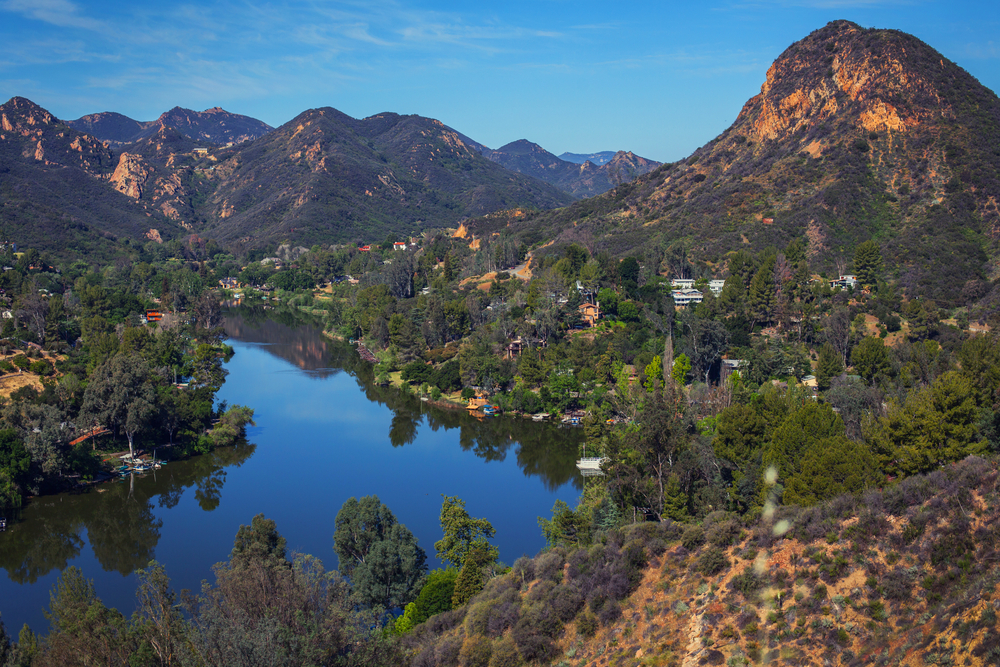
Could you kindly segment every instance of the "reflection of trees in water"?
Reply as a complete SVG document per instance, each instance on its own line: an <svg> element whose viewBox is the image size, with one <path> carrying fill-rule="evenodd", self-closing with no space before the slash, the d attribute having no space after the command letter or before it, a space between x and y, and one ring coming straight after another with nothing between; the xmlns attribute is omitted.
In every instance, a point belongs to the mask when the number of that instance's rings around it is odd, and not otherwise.
<svg viewBox="0 0 1000 667"><path fill-rule="evenodd" d="M289 308L265 309L261 307L242 307L227 311L224 320L224 328L229 336L244 342L268 345L267 351L273 355L288 361L302 370L310 371L312 376L320 378L330 377L339 373L339 367L331 367L329 361L329 348L333 346L333 341L323 336L314 319L306 315L298 316L301 311Z"/></svg>
<svg viewBox="0 0 1000 667"><path fill-rule="evenodd" d="M424 420L433 431L459 429L459 441L462 448L487 461L504 461L511 445L518 444L517 462L526 475L541 477L547 488L553 491L571 480L577 489L582 489L582 479L575 466L578 446L583 436L582 429L565 429L516 418L476 419L462 410L451 410L434 407L394 388L375 385L373 365L362 361L354 346L325 338L313 319L306 315L297 316L292 309L243 308L230 310L225 318L227 334L244 342L267 344L266 351L303 369L316 371L316 376L327 377L342 369L354 377L368 400L389 407L394 413L388 435L393 446L404 446L414 442L418 428Z"/></svg>
<svg viewBox="0 0 1000 667"><path fill-rule="evenodd" d="M28 518L11 526L0 537L0 566L6 570L11 580L19 584L33 583L53 570L65 569L69 561L78 556L84 544L80 531L81 520L71 511L64 511L60 504L49 502L41 516ZM33 514L33 507L29 505L24 511L24 515Z"/></svg>
<svg viewBox="0 0 1000 667"><path fill-rule="evenodd" d="M576 488L582 489L583 483L575 465L579 445L583 437L582 429L560 428L551 424L541 424L518 418L476 418L461 410L438 408L390 387L381 387L374 384L370 365L359 360L354 354L355 362L343 357L344 366L357 380L369 400L385 405L394 411L389 437L394 446L412 443L422 419L433 431L459 429L459 443L463 450L470 451L486 461L503 461L512 445L517 444L517 463L527 476L540 476L548 490L553 491L571 480Z"/></svg>
<svg viewBox="0 0 1000 667"><path fill-rule="evenodd" d="M88 541L98 561L106 571L116 571L123 575L131 574L135 570L145 566L153 558L155 547L159 539L163 521L153 516L153 509L148 486L135 479L135 474L105 486L107 491L101 495L101 511L84 514L82 521L88 532Z"/></svg>
<svg viewBox="0 0 1000 667"><path fill-rule="evenodd" d="M34 499L22 512L22 520L10 526L0 538L0 565L17 584L33 583L53 570L64 570L70 561L79 556L84 544L82 533L86 528L89 542L98 561L105 570L127 575L151 561L160 536L162 521L153 515L153 500L157 499L160 507L174 507L188 487L196 486L195 496L203 509L214 509L220 502L226 467L242 465L254 452L255 445L244 442L233 447L221 449L189 460L170 463L160 470L141 477L136 476L91 487L82 492Z"/></svg>

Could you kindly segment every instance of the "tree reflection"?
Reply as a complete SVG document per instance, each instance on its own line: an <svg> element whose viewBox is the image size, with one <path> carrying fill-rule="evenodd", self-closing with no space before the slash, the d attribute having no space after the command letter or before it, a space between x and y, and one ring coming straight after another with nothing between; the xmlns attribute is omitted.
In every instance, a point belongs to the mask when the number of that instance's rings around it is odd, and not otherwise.
<svg viewBox="0 0 1000 667"><path fill-rule="evenodd" d="M525 475L540 477L548 490L555 490L570 481L578 489L583 489L583 480L575 466L578 448L583 438L582 429L560 428L552 424L542 424L519 418L475 418L462 409L446 409L422 402L411 394L405 394L397 389L376 385L372 365L361 360L355 348L347 343L334 341L324 336L318 325L295 309L278 308L268 309L242 307L228 311L225 319L227 333L240 340L265 344L266 351L312 373L330 374L341 368L353 377L368 400L386 406L394 412L389 431L390 442L396 447L412 444L423 421L432 431L458 429L460 446L486 461L503 461L512 447L516 447L517 461Z"/></svg>
<svg viewBox="0 0 1000 667"><path fill-rule="evenodd" d="M158 471L92 486L80 491L35 499L22 510L22 520L12 523L0 538L0 568L6 570L11 580L19 584L30 584L54 570L62 570L81 553L84 544L83 533L85 529L94 555L104 570L129 575L153 559L163 522L154 515L154 498L160 507L176 507L187 488L195 487L195 497L204 511L211 511L219 505L226 474L224 468L241 466L254 452L256 445L245 442L185 461L171 462Z"/></svg>
<svg viewBox="0 0 1000 667"><path fill-rule="evenodd" d="M109 487L101 496L102 511L89 513L83 520L88 532L88 539L97 560L106 571L115 571L125 576L144 566L153 559L155 547L159 540L163 521L154 516L152 503L148 494L148 485L139 484L137 492L136 475L130 475L121 481L103 486Z"/></svg>
<svg viewBox="0 0 1000 667"><path fill-rule="evenodd" d="M6 570L11 580L19 584L33 583L53 570L61 570L80 554L84 541L80 535L82 523L72 511L64 512L49 503L43 516L22 521L9 526L0 540L0 567ZM32 509L30 505L24 511L28 515Z"/></svg>

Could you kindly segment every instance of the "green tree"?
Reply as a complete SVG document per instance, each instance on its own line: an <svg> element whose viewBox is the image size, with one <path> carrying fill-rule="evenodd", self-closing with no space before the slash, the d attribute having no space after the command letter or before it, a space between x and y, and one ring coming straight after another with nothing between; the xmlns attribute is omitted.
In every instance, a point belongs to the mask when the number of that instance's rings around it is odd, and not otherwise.
<svg viewBox="0 0 1000 667"><path fill-rule="evenodd" d="M127 621L121 613L105 606L97 596L92 581L85 579L78 567L72 566L63 571L55 585L48 610L45 614L50 623L50 632L45 641L42 658L43 664L55 664L71 666L129 664L129 656L137 647L129 634Z"/></svg>
<svg viewBox="0 0 1000 667"><path fill-rule="evenodd" d="M830 343L825 343L820 349L816 371L816 375L818 388L822 391L829 389L832 378L839 376L844 370L843 364L840 357Z"/></svg>
<svg viewBox="0 0 1000 667"><path fill-rule="evenodd" d="M682 353L675 359L671 373L671 375L678 386L683 386L686 382L687 376L691 371L692 366L690 360L687 355Z"/></svg>
<svg viewBox="0 0 1000 667"><path fill-rule="evenodd" d="M552 520L538 517L538 522L549 547L562 546L572 546L589 542L589 523L584 517L573 511L563 500L556 500L552 510Z"/></svg>
<svg viewBox="0 0 1000 667"><path fill-rule="evenodd" d="M23 485L27 483L31 458L19 433L14 429L2 429L0 433L0 507L19 507L21 503L21 492Z"/></svg>
<svg viewBox="0 0 1000 667"><path fill-rule="evenodd" d="M889 372L890 366L889 353L882 339L877 337L865 337L851 352L851 362L856 373L869 383L872 384Z"/></svg>
<svg viewBox="0 0 1000 667"><path fill-rule="evenodd" d="M679 475L675 474L671 474L668 479L665 492L663 516L675 521L684 521L688 519L688 510L687 512L688 498L681 487Z"/></svg>
<svg viewBox="0 0 1000 667"><path fill-rule="evenodd" d="M487 568L496 561L496 556L491 545L483 541L473 544L466 557L455 583L453 595L451 601L453 608L466 604L469 600L484 588Z"/></svg>
<svg viewBox="0 0 1000 667"><path fill-rule="evenodd" d="M782 484L786 483L790 478L798 472L802 454L819 440L843 436L845 427L840 417L829 404L822 404L810 401L790 414L773 433L771 440L763 449L762 460L765 467L774 466L777 470Z"/></svg>
<svg viewBox="0 0 1000 667"><path fill-rule="evenodd" d="M422 586L426 565L426 555L409 529L399 523L389 508L374 495L364 497L359 501L353 497L346 500L335 520L334 549L338 556L340 572L350 578L355 598L363 605L374 608L379 607L386 610L403 607L414 599Z"/></svg>
<svg viewBox="0 0 1000 667"><path fill-rule="evenodd" d="M472 518L465 508L465 501L456 497L443 495L444 499L440 517L440 521L444 537L434 544L437 558L456 567L462 567L473 546L484 545L495 561L499 554L497 548L489 544L487 540L495 536L495 530L490 522L483 518Z"/></svg>
<svg viewBox="0 0 1000 667"><path fill-rule="evenodd" d="M976 389L969 380L953 370L937 378L931 386L912 391L902 404L895 400L890 400L885 415L867 429L866 440L886 473L908 475L929 472L945 464L960 460L970 455L985 453L989 446L985 440L977 440L979 412L976 403Z"/></svg>
<svg viewBox="0 0 1000 667"><path fill-rule="evenodd" d="M114 356L96 369L84 394L81 409L81 421L89 427L99 425L119 429L125 433L128 440L130 453L134 456L134 437L146 424L153 413L156 396L151 382L149 366L145 360L134 354Z"/></svg>
<svg viewBox="0 0 1000 667"><path fill-rule="evenodd" d="M424 584L414 604L415 608L413 619L414 625L424 622L432 616L452 609L452 599L457 579L459 575L459 569L454 567L443 569L435 569L428 574Z"/></svg>
<svg viewBox="0 0 1000 667"><path fill-rule="evenodd" d="M844 493L856 493L875 486L882 480L875 457L864 443L854 442L840 435L815 441L803 453L798 471L786 483L783 500L786 504L813 505L830 499Z"/></svg>
<svg viewBox="0 0 1000 667"><path fill-rule="evenodd" d="M761 264L750 283L747 299L747 306L752 318L756 322L771 322L777 303L777 296L775 287L774 270L776 258L769 255Z"/></svg>
<svg viewBox="0 0 1000 667"><path fill-rule="evenodd" d="M856 248L854 258L854 267L857 278L862 286L872 286L876 285L883 266L883 261L879 245L872 239L859 244Z"/></svg>

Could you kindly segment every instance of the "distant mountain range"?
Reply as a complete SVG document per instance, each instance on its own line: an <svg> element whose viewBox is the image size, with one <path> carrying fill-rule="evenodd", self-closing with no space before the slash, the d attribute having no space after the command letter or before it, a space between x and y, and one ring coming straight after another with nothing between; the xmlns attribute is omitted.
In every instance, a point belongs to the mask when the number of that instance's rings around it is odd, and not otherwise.
<svg viewBox="0 0 1000 667"><path fill-rule="evenodd" d="M662 166L605 194L517 222L527 238L556 239L547 251L560 252L565 243L585 242L592 251L605 250L618 257L633 255L658 263L670 245L694 262L717 267L733 249L784 249L791 239L800 239L815 264L834 272L850 266L856 244L872 238L881 245L889 274L899 278L908 294L924 294L951 304L988 290L989 280L1000 273L1000 99L972 76L916 37L894 30L866 29L847 21L835 21L788 47L768 70L760 94L748 100L732 126L684 160ZM483 220L469 226L475 233L487 233L497 220Z"/></svg>
<svg viewBox="0 0 1000 667"><path fill-rule="evenodd" d="M115 112L105 112L87 115L76 120L66 121L68 126L91 135L114 146L129 144L153 136L163 128L171 128L194 140L218 145L235 144L260 138L273 129L264 122L246 116L230 113L218 107L199 112L175 107L154 121L140 122Z"/></svg>
<svg viewBox="0 0 1000 667"><path fill-rule="evenodd" d="M611 161L617 153L616 151L603 151L598 153L582 154L565 152L557 156L562 160L578 164L583 164L588 161L599 166L603 165Z"/></svg>
<svg viewBox="0 0 1000 667"><path fill-rule="evenodd" d="M509 169L538 178L578 197L588 197L603 193L622 183L627 182L658 167L661 163L646 159L629 152L620 151L612 154L601 166L588 160L578 163L564 160L544 150L541 146L522 139L508 144L496 150L484 149L483 156Z"/></svg>

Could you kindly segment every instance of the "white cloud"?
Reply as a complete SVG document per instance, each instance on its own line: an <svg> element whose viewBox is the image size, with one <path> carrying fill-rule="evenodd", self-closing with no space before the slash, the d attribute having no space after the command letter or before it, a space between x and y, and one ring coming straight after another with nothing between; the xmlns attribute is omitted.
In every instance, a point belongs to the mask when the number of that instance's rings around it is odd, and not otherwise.
<svg viewBox="0 0 1000 667"><path fill-rule="evenodd" d="M105 27L102 22L80 15L78 7L73 3L66 0L4 0L0 5L0 9L54 25L59 27L74 28L96 31L102 31Z"/></svg>

